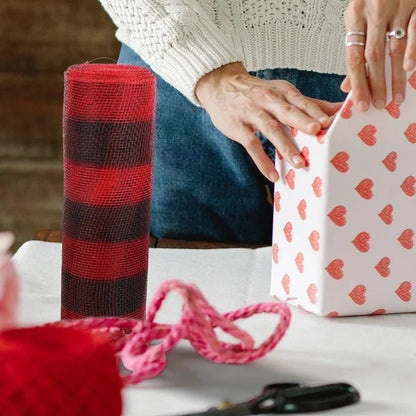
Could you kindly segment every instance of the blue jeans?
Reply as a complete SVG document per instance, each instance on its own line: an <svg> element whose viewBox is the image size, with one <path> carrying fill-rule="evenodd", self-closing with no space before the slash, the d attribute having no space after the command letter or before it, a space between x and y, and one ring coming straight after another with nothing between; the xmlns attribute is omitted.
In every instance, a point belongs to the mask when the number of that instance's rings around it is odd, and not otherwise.
<svg viewBox="0 0 416 416"><path fill-rule="evenodd" d="M153 182L151 216L151 233L158 238L167 238L261 244L270 244L271 240L272 224L271 183L262 176L242 146L226 137L215 128L205 110L194 105L156 74L157 86ZM266 79L284 79L292 83L306 96L333 101L344 101L345 95L338 89L343 77L339 76L289 69L266 69L251 74ZM132 50L123 44L119 58L119 63L150 67ZM273 158L273 147L261 136L266 152Z"/></svg>

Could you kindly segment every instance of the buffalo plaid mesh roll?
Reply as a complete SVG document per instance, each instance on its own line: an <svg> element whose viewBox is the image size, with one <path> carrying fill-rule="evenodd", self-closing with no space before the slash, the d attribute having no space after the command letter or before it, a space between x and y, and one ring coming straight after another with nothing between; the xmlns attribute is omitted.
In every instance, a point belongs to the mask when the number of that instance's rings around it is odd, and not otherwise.
<svg viewBox="0 0 416 416"><path fill-rule="evenodd" d="M144 317L147 283L152 167L155 97L155 80L151 72L144 68L126 65L106 64L82 64L69 67L65 74L63 129L64 153L64 209L63 216L62 301L61 318L66 319L79 319L91 316L120 316L140 319Z"/></svg>

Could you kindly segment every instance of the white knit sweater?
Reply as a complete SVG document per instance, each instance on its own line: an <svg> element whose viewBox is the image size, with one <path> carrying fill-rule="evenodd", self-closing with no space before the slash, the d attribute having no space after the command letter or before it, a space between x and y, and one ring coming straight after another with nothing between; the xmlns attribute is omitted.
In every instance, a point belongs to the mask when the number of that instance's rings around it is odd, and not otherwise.
<svg viewBox="0 0 416 416"><path fill-rule="evenodd" d="M328 73L345 74L344 39L343 13L350 0L100 0L102 4L118 28L116 35L119 40L129 46L161 76L193 102L197 104L194 92L195 85L202 76L216 68L232 62L242 62L248 70L255 70L273 68L293 68Z"/></svg>

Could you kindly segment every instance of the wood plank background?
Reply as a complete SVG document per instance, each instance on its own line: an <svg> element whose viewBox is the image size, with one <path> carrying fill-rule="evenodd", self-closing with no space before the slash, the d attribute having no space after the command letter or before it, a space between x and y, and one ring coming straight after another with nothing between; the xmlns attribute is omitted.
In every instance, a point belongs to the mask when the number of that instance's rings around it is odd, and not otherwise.
<svg viewBox="0 0 416 416"><path fill-rule="evenodd" d="M0 5L0 195L0 230L12 230L16 235L17 239L14 249L31 238L36 229L60 229L62 218L63 171L62 166L62 115L63 73L68 66L105 56L117 59L119 45L114 36L115 27L97 0L73 0L69 1L43 0L1 0Z"/></svg>

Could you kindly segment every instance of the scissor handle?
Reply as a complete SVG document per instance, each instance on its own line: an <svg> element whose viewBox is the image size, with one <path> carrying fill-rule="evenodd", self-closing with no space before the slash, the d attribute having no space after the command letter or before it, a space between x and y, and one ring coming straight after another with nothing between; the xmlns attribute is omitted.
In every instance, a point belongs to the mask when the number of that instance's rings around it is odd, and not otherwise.
<svg viewBox="0 0 416 416"><path fill-rule="evenodd" d="M306 413L331 409L346 406L358 402L360 397L358 391L352 386L346 383L335 383L314 387L297 386L284 389L272 389L270 385L264 395L260 396L252 405L251 409L253 414L270 413L282 414L299 413Z"/></svg>

